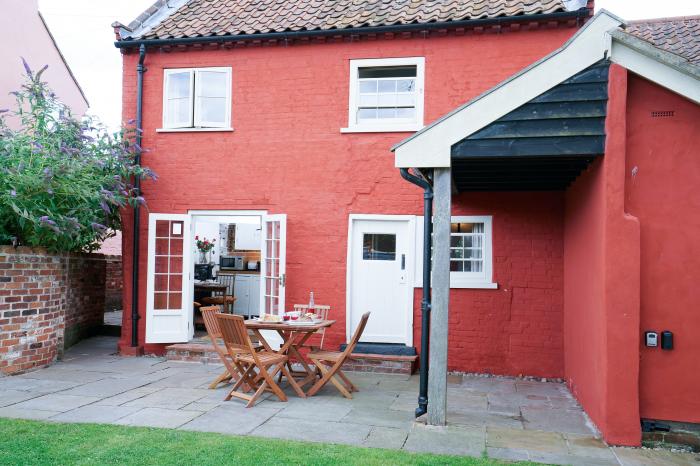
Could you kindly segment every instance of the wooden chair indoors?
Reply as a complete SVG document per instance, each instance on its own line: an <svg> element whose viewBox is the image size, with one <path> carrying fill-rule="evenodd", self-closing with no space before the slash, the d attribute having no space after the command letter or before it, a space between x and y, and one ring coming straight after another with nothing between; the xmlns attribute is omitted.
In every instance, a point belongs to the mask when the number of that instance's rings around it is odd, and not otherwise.
<svg viewBox="0 0 700 466"><path fill-rule="evenodd" d="M299 397L306 398L304 393L286 368L287 356L282 354L269 351L255 351L242 316L219 313L216 317L223 337L224 344L232 363L240 376L225 399L227 401L234 397L247 401L246 407L251 407L265 391L271 391L282 401L287 401L287 397L273 378L281 370ZM247 392L254 391L252 395Z"/></svg>
<svg viewBox="0 0 700 466"><path fill-rule="evenodd" d="M317 367L321 374L321 379L316 382L307 393L307 396L313 396L330 381L346 398L352 399L352 391L358 391L358 389L341 370L342 366L352 353L358 342L365 328L371 312L368 312L363 315L357 328L354 333L350 342L343 352L329 351L314 351L309 353L308 357Z"/></svg>

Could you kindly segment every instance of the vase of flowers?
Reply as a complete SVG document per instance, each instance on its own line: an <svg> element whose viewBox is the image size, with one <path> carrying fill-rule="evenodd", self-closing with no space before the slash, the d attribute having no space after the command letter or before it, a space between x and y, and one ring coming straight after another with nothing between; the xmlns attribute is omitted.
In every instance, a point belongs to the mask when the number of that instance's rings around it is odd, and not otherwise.
<svg viewBox="0 0 700 466"><path fill-rule="evenodd" d="M195 241L197 249L199 253L199 264L206 264L210 263L210 254L211 250L215 247L215 239L209 240L206 238L200 239L199 236L195 236Z"/></svg>

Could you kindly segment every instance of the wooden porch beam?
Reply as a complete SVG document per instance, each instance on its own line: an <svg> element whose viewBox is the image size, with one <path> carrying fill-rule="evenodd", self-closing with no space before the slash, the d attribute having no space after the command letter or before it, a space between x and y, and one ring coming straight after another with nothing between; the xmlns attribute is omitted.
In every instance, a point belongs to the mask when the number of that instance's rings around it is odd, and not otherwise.
<svg viewBox="0 0 700 466"><path fill-rule="evenodd" d="M448 315L450 283L450 234L452 183L451 168L434 168L434 199L433 230L432 298L430 336L430 346L428 388L428 425L446 425L447 371L448 331Z"/></svg>

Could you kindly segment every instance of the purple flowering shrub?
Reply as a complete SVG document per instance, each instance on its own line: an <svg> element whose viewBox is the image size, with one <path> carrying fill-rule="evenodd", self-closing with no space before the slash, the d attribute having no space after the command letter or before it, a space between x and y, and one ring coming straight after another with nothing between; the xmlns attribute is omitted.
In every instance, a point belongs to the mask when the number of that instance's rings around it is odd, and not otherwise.
<svg viewBox="0 0 700 466"><path fill-rule="evenodd" d="M20 90L14 93L18 105L13 111L0 109L0 244L12 244L46 248L52 251L91 251L97 249L100 243L121 227L120 209L145 203L133 186L134 179L156 178L150 170L135 163L139 148L134 144L135 128L124 128L118 133L111 134L96 119L87 116L77 120L40 78L46 67L34 73L25 61L26 80ZM13 115L19 123L19 129L11 129L5 120L6 115Z"/></svg>

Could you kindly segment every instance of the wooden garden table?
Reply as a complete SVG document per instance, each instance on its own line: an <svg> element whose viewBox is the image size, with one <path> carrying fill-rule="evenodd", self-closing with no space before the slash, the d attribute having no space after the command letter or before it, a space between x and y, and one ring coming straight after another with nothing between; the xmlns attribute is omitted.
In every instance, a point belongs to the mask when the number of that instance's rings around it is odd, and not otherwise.
<svg viewBox="0 0 700 466"><path fill-rule="evenodd" d="M297 381L299 386L302 387L316 379L316 371L301 354L299 349L313 334L322 329L332 326L336 320L323 320L311 325L300 325L290 321L280 323L266 322L251 319L245 321L246 328L250 329L267 351L274 351L260 333L261 330L274 330L283 338L283 344L277 352L294 358L302 365L304 370L296 372L302 374L302 379Z"/></svg>

